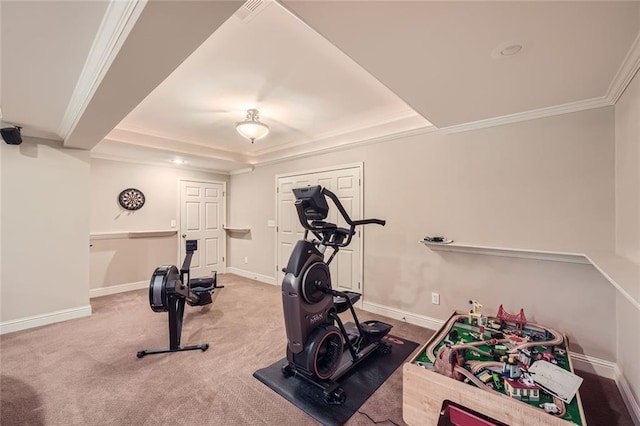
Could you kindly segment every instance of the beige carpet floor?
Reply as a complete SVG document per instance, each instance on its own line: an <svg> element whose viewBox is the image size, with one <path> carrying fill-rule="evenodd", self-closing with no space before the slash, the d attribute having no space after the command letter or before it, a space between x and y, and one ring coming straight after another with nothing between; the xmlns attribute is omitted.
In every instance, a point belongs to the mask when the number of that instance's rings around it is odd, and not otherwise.
<svg viewBox="0 0 640 426"><path fill-rule="evenodd" d="M186 307L182 344L210 343L209 350L136 357L137 351L168 346L168 325L166 313L155 313L149 308L147 289L92 299L93 316L0 336L0 424L4 426L27 425L313 425L317 422L251 376L255 370L271 364L285 356L285 338L280 293L280 288L229 274L219 275L219 282L227 287L217 290L213 304L203 308ZM633 425L614 382L586 373L579 372L585 378L581 392L589 425ZM400 367L373 395L349 421L347 425L402 424L402 371ZM383 319L394 325L393 334L424 344L434 331L393 320ZM361 320L382 318L361 311Z"/></svg>

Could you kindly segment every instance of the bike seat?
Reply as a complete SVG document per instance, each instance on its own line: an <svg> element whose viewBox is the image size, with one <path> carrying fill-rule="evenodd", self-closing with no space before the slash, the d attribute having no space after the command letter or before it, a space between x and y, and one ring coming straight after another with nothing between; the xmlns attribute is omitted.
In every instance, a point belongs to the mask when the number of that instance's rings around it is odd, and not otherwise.
<svg viewBox="0 0 640 426"><path fill-rule="evenodd" d="M212 299L211 295L215 290L217 282L217 273L214 271L210 277L191 278L188 283L190 291L189 297L187 297L187 303L191 306L204 306L212 303Z"/></svg>
<svg viewBox="0 0 640 426"><path fill-rule="evenodd" d="M337 224L330 223L320 220L313 220L315 221L311 221L311 225L314 230L328 230L337 228Z"/></svg>
<svg viewBox="0 0 640 426"><path fill-rule="evenodd" d="M361 296L360 294L353 292L344 292L348 299L343 296L334 296L333 299L335 307L336 307L337 313L341 313L349 309L349 300L352 306L354 304L359 300Z"/></svg>
<svg viewBox="0 0 640 426"><path fill-rule="evenodd" d="M215 275L211 277L207 277L195 278L189 280L189 285L192 290L203 291L208 291L214 289L216 286L216 277Z"/></svg>

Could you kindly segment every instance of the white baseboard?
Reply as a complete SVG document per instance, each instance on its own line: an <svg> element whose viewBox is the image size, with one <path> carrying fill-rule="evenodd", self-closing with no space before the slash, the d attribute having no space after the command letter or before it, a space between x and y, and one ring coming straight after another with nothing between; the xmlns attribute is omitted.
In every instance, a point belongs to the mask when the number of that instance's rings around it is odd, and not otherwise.
<svg viewBox="0 0 640 426"><path fill-rule="evenodd" d="M623 398L624 402L635 425L640 425L640 404L634 395L627 381L622 372L616 364L615 371L615 380L618 388Z"/></svg>
<svg viewBox="0 0 640 426"><path fill-rule="evenodd" d="M256 280L267 284L276 285L276 278L263 275L233 267L227 267L226 272L230 273L247 278Z"/></svg>
<svg viewBox="0 0 640 426"><path fill-rule="evenodd" d="M445 321L396 309L370 302L363 301L362 308L365 311L374 313L398 320L404 321L411 324L416 325L433 330L437 330L441 328Z"/></svg>
<svg viewBox="0 0 640 426"><path fill-rule="evenodd" d="M597 358L574 352L570 352L571 362L573 366L574 370L580 370L596 374L597 375L609 379L615 379L615 374L616 364L613 362Z"/></svg>
<svg viewBox="0 0 640 426"><path fill-rule="evenodd" d="M91 298L99 297L118 293L136 290L146 288L148 288L150 284L150 281L137 281L139 282L134 282L111 286L99 288L90 289L89 296Z"/></svg>
<svg viewBox="0 0 640 426"><path fill-rule="evenodd" d="M90 305L80 307L68 309L19 319L0 323L0 334L4 334L28 329L56 323L73 319L89 316L93 313Z"/></svg>

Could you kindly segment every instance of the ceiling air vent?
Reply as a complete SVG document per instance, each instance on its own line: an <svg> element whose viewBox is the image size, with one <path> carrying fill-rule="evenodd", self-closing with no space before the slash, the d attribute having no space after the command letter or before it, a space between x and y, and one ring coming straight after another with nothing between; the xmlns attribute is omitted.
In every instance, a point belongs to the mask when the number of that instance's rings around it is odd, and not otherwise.
<svg viewBox="0 0 640 426"><path fill-rule="evenodd" d="M253 14L262 6L266 3L264 0L247 0L243 5L234 15L242 20Z"/></svg>

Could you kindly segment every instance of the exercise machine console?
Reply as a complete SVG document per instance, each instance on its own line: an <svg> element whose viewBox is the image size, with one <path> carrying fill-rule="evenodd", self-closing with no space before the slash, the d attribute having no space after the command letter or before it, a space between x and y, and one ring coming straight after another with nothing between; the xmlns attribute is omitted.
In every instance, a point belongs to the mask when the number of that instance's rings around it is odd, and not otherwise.
<svg viewBox="0 0 640 426"><path fill-rule="evenodd" d="M191 306L204 306L212 303L212 295L216 288L225 288L217 284L217 275L215 270L210 277L190 278L190 266L193 254L197 249L197 240L186 240L186 256L179 272L175 265L164 265L156 268L150 280L149 293L149 301L151 309L155 312L167 312L169 324L169 348L144 350L138 352L136 357L141 358L146 355L199 349L205 351L209 348L208 343L188 346L180 346L185 303Z"/></svg>
<svg viewBox="0 0 640 426"><path fill-rule="evenodd" d="M356 227L367 224L385 225L385 221L377 219L352 220L336 195L326 188L318 186L293 189L296 200L295 206L300 221L305 230L304 238L297 242L290 257L282 284L283 309L287 339L287 364L281 368L286 377L298 377L322 389L325 401L330 404L342 404L347 398L337 380L353 369L364 359L378 350L384 353L390 352L391 346L382 339L392 329L391 325L378 321L359 321L353 306L360 298L360 294L346 291L338 291L332 288L329 265L341 248L346 247L351 243ZM332 201L349 228L343 228L325 221L329 211L327 196ZM338 315L349 310L354 322L344 323ZM334 249L325 262L326 247ZM316 238L309 239L309 232Z"/></svg>

